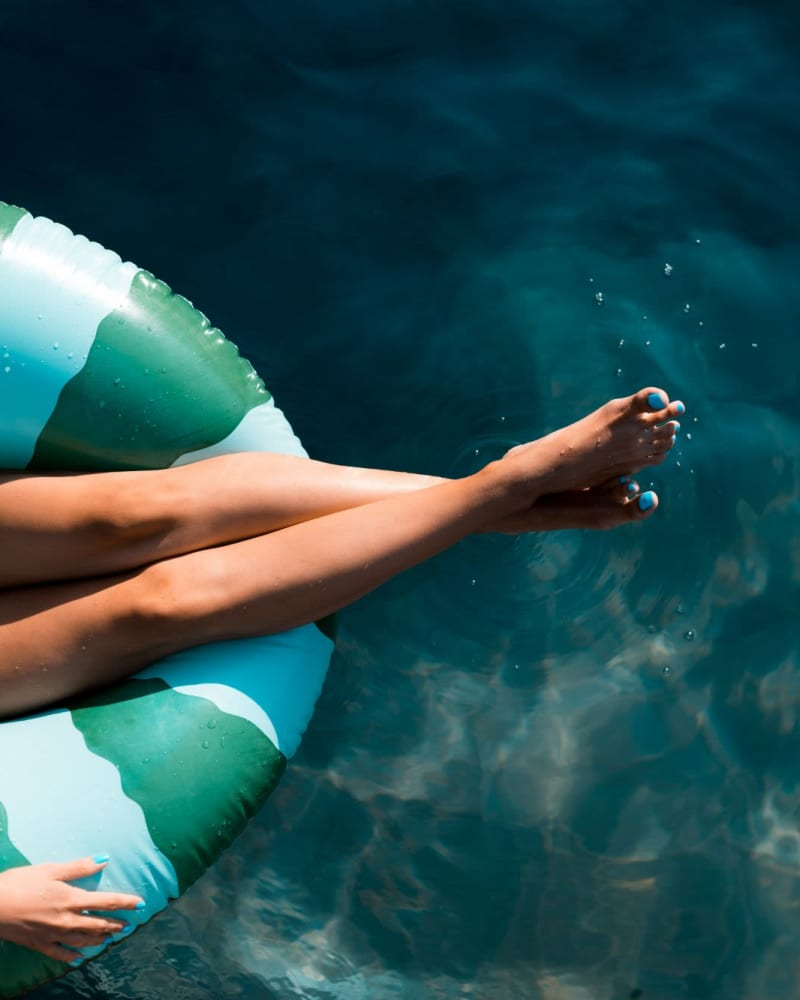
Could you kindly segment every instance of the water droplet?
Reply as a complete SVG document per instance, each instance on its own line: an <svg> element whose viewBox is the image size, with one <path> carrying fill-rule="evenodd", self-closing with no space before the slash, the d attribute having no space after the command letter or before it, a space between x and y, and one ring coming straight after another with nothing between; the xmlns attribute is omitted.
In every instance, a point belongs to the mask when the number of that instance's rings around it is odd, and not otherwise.
<svg viewBox="0 0 800 1000"><path fill-rule="evenodd" d="M208 749L209 748L209 744L208 740L203 740L202 744L202 748L204 749Z"/></svg>
<svg viewBox="0 0 800 1000"><path fill-rule="evenodd" d="M595 300L598 306L603 305L604 297L602 292L597 292L595 295Z"/></svg>
<svg viewBox="0 0 800 1000"><path fill-rule="evenodd" d="M616 374L618 377L623 375L623 369L621 368L617 368L616 370Z"/></svg>
<svg viewBox="0 0 800 1000"><path fill-rule="evenodd" d="M11 367L7 365L4 368L4 373L8 374L11 370Z"/></svg>
<svg viewBox="0 0 800 1000"><path fill-rule="evenodd" d="M695 241L696 245L701 245L701 239L697 238Z"/></svg>
<svg viewBox="0 0 800 1000"><path fill-rule="evenodd" d="M752 348L756 348L758 347L758 343L756 342L752 342L751 345Z"/></svg>
<svg viewBox="0 0 800 1000"><path fill-rule="evenodd" d="M58 350L60 345L59 346L59 342L54 342L52 346L53 350Z"/></svg>
<svg viewBox="0 0 800 1000"><path fill-rule="evenodd" d="M73 359L74 355L74 353L73 352L69 352L67 355L68 359Z"/></svg>
<svg viewBox="0 0 800 1000"><path fill-rule="evenodd" d="M669 665L665 665L662 669L662 673L665 677L666 676L670 675L671 671L671 667Z"/></svg>
<svg viewBox="0 0 800 1000"><path fill-rule="evenodd" d="M649 340L648 339L645 343L646 344L644 345L649 347L651 345L651 341Z"/></svg>
<svg viewBox="0 0 800 1000"><path fill-rule="evenodd" d="M692 436L691 432L687 432L685 436L686 440L692 440Z"/></svg>
<svg viewBox="0 0 800 1000"><path fill-rule="evenodd" d="M725 349L726 345L726 343L724 342L719 344L719 349L721 350Z"/></svg>
<svg viewBox="0 0 800 1000"><path fill-rule="evenodd" d="M695 636L695 632L693 629L689 629L684 633L683 637L685 640L690 642L694 640Z"/></svg>
<svg viewBox="0 0 800 1000"><path fill-rule="evenodd" d="M161 373L165 375L167 371L166 367L162 367L161 369Z"/></svg>
<svg viewBox="0 0 800 1000"><path fill-rule="evenodd" d="M38 320L42 320L43 316L42 314L37 314L37 318Z"/></svg>
<svg viewBox="0 0 800 1000"><path fill-rule="evenodd" d="M663 270L664 276L669 276L672 274L673 268L670 263L665 263Z"/></svg>
<svg viewBox="0 0 800 1000"><path fill-rule="evenodd" d="M115 378L113 381L114 386L120 386L121 382L121 378Z"/></svg>
<svg viewBox="0 0 800 1000"><path fill-rule="evenodd" d="M471 586L475 586L476 584L476 579L472 579L471 582Z"/></svg>
<svg viewBox="0 0 800 1000"><path fill-rule="evenodd" d="M675 612L680 615L685 614L686 610L684 605L679 603L676 607Z"/></svg>
<svg viewBox="0 0 800 1000"><path fill-rule="evenodd" d="M645 321L649 320L647 315L643 315L642 318Z"/></svg>
<svg viewBox="0 0 800 1000"><path fill-rule="evenodd" d="M207 729L215 729L217 724L215 719L211 719L207 724Z"/></svg>
<svg viewBox="0 0 800 1000"><path fill-rule="evenodd" d="M625 342L624 339L620 339L618 343L618 347L621 348L623 347Z"/></svg>
<svg viewBox="0 0 800 1000"><path fill-rule="evenodd" d="M687 303L683 306L683 310L684 314L688 314L689 313L691 309L691 304Z"/></svg>

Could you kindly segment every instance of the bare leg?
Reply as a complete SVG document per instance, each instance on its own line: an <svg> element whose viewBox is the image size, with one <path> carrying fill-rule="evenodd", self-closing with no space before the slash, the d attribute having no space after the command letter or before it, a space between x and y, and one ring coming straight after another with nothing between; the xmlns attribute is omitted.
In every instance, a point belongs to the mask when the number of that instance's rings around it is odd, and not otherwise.
<svg viewBox="0 0 800 1000"><path fill-rule="evenodd" d="M173 556L270 532L287 526L443 482L441 478L406 473L344 467L276 454L249 453L224 456L168 470L77 475L7 473L0 477L0 588L76 578L89 578L125 571ZM674 434L675 403L646 414L655 423L639 465L660 461ZM570 483L570 489L587 487L597 480ZM547 530L550 519L541 528L520 530Z"/></svg>
<svg viewBox="0 0 800 1000"><path fill-rule="evenodd" d="M396 574L436 554L473 531L500 529L529 516L539 496L616 473L618 467L634 468L663 453L654 447L648 409L637 396L625 401L615 401L581 421L538 442L523 446L475 475L319 517L260 536L163 560L132 574L14 591L0 597L0 703L5 714L14 714L118 678L176 650L211 641L279 631L307 622L341 608Z"/></svg>

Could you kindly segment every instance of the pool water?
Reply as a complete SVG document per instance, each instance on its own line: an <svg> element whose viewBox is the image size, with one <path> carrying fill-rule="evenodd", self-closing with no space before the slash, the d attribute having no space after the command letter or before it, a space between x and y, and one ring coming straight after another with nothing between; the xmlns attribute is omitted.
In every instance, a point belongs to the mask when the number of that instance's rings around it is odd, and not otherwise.
<svg viewBox="0 0 800 1000"><path fill-rule="evenodd" d="M639 481L658 490L662 505L651 522L610 533L474 539L388 585L341 616L339 648L316 716L280 789L230 852L178 905L108 957L36 995L121 1000L480 998L524 1000L768 1000L798 996L797 940L800 935L800 654L797 629L800 583L800 316L798 15L781 2L648 4L593 0L360 0L96 5L8 2L3 8L1 197L63 221L161 275L213 318L256 364L311 452L325 460L460 475L522 440L574 419L611 396L658 384L688 405L675 457Z"/></svg>

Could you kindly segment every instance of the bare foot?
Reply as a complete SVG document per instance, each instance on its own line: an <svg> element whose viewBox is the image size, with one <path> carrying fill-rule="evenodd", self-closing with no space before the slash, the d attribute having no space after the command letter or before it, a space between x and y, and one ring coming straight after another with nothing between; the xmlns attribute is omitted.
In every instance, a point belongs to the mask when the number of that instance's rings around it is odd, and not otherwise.
<svg viewBox="0 0 800 1000"><path fill-rule="evenodd" d="M639 487L635 480L625 476L605 484L578 491L568 491L540 496L529 510L505 518L488 530L511 534L575 529L608 530L629 523L643 520L653 514L658 506L658 497L652 490L639 494Z"/></svg>
<svg viewBox="0 0 800 1000"><path fill-rule="evenodd" d="M496 471L521 492L528 490L529 503L541 495L584 489L587 485L605 482L636 469L663 462L674 443L679 424L675 418L686 410L682 402L669 403L667 394L661 389L646 387L630 397L612 400L582 419L535 441L512 448L496 465Z"/></svg>

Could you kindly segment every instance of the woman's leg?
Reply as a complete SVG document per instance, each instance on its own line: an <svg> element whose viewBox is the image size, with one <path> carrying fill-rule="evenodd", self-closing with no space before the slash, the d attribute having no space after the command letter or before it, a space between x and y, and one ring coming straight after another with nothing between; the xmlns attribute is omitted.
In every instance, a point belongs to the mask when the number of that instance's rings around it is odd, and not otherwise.
<svg viewBox="0 0 800 1000"><path fill-rule="evenodd" d="M31 475L13 472L0 476L0 588L118 573L173 556L274 531L287 526L443 482L442 478L405 473L345 467L277 454L250 453L227 455L167 470L80 474ZM678 404L673 403L649 414L658 428L650 442L660 451L673 435ZM648 453L644 463L654 460Z"/></svg>
<svg viewBox="0 0 800 1000"><path fill-rule="evenodd" d="M319 517L260 536L167 559L126 575L12 591L0 596L0 704L3 714L15 714L124 676L169 653L201 643L279 631L319 618L348 604L396 574L436 554L471 532L482 530L520 530L541 495L575 490L583 482L609 478L667 453L653 448L653 416L640 395L612 402L580 422L512 452L475 475Z"/></svg>

